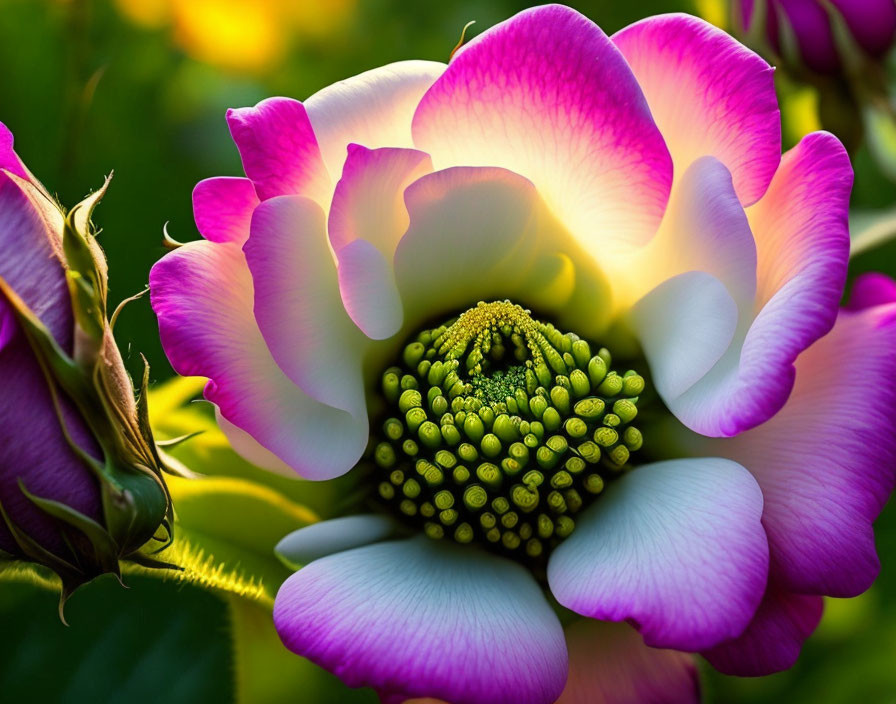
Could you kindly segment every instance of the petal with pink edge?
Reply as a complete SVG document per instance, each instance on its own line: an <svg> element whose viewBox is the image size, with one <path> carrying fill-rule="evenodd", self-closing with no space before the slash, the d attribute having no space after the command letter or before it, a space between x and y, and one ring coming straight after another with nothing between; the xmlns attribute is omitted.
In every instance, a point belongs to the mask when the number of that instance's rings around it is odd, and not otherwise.
<svg viewBox="0 0 896 704"><path fill-rule="evenodd" d="M390 703L417 697L432 697L458 704L550 704L560 694L567 676L567 652L560 623L531 574L517 563L472 548L420 538L380 543L334 554L311 563L290 577L281 587L274 605L274 623L286 647L336 674L350 686L372 686Z"/></svg>
<svg viewBox="0 0 896 704"><path fill-rule="evenodd" d="M628 248L651 239L660 221L668 198L673 173L670 156L632 71L616 47L593 22L568 7L552 5L528 9L479 35L458 52L421 101L413 120L414 145L430 154L437 169L460 165L505 167L530 179L562 222L594 253Z"/></svg>
<svg viewBox="0 0 896 704"><path fill-rule="evenodd" d="M222 416L308 479L329 479L349 471L362 454L367 442L368 428L366 414L355 415L313 400L290 381L273 360L255 321L252 280L240 247L233 243L219 244L201 241L189 243L167 255L150 270L151 301L159 321L162 344L174 369L181 375L210 377L204 393L208 400L218 405Z"/></svg>
<svg viewBox="0 0 896 704"><path fill-rule="evenodd" d="M726 674L741 676L763 676L788 669L794 665L798 658L804 641L808 638L819 624L823 609L823 600L820 596L793 594L770 586L752 622L741 636L701 653L718 670Z"/></svg>
<svg viewBox="0 0 896 704"><path fill-rule="evenodd" d="M653 117L669 148L677 172L682 173L697 158L710 155L720 160L732 173L737 194L744 205L755 203L766 190L780 161L781 147L780 115L773 80L773 68L759 56L723 31L698 18L684 14L669 14L647 18L621 30L611 38L625 57L645 95Z"/></svg>
<svg viewBox="0 0 896 704"><path fill-rule="evenodd" d="M743 320L730 348L709 373L674 402L673 413L694 431L711 436L731 436L769 420L784 404L793 386L795 359L804 350L832 327L845 280L849 249L848 206L852 172L847 154L836 138L826 133L813 133L785 155L764 198L747 212L758 250L756 315L752 322Z"/></svg>
<svg viewBox="0 0 896 704"><path fill-rule="evenodd" d="M627 624L602 622L584 619L574 622L565 628L570 663L567 684L556 704L640 704L660 702L664 704L700 704L699 678L693 656L679 651L650 648L645 645L640 635Z"/></svg>
<svg viewBox="0 0 896 704"><path fill-rule="evenodd" d="M627 621L635 625L648 645L691 651L703 649L740 635L752 618L764 593L768 571L768 544L761 523L762 493L750 473L735 462L717 457L659 462L643 466L615 481L593 505L579 516L574 533L556 548L548 562L548 579L551 590L560 603L584 616L611 621Z"/></svg>
<svg viewBox="0 0 896 704"><path fill-rule="evenodd" d="M772 575L782 588L796 592L852 597L869 588L879 569L872 526L896 482L896 355L896 304L891 303L854 312L842 311L833 331L807 350L798 358L795 389L784 408L764 424L733 439L697 442L697 451L718 453L742 463L756 476L765 496L763 523L769 536Z"/></svg>
<svg viewBox="0 0 896 704"><path fill-rule="evenodd" d="M27 180L31 180L30 174L14 150L14 138L12 133L5 124L0 123L0 168L9 171L17 176Z"/></svg>
<svg viewBox="0 0 896 704"><path fill-rule="evenodd" d="M264 100L253 107L227 110L227 121L234 141L238 148L246 175L254 184L258 196L262 201L275 196L295 194L307 196L323 204L328 204L332 188L332 181L322 160L316 137L304 106L295 99L276 97Z"/></svg>
<svg viewBox="0 0 896 704"><path fill-rule="evenodd" d="M195 186L192 196L194 218L200 234L208 241L244 243L249 235L249 228L253 210L260 202L251 181L245 178L229 177L217 177L202 180Z"/></svg>
<svg viewBox="0 0 896 704"><path fill-rule="evenodd" d="M405 189L421 176L432 171L432 164L428 155L415 149L384 148L370 149L357 144L349 144L342 176L335 189L328 219L328 232L333 249L338 252L342 247L359 238L368 240L390 259L398 242L407 229L409 220L403 197Z"/></svg>
<svg viewBox="0 0 896 704"><path fill-rule="evenodd" d="M385 148L371 149L350 143L342 177L336 187L329 215L328 226L330 241L338 260L340 289L345 307L350 317L367 336L376 339L387 339L400 329L403 318L402 305L395 281L392 262L397 243L407 230L409 219L403 196L408 185L433 169L428 155L413 149Z"/></svg>
<svg viewBox="0 0 896 704"><path fill-rule="evenodd" d="M394 263L396 279L404 306L406 325L422 321L438 313L452 313L468 307L473 301L509 298L554 315L559 323L584 335L598 335L607 325L610 297L606 281L593 260L546 207L530 181L503 168L457 167L425 175L409 186L404 195L411 224L395 251Z"/></svg>
<svg viewBox="0 0 896 704"><path fill-rule="evenodd" d="M367 416L361 362L367 340L355 326L344 309L340 295L335 263L327 241L325 218L322 208L311 199L300 196L279 196L263 202L253 213L249 238L243 247L254 286L254 307L255 319L273 358L291 381L316 401L347 411L356 417Z"/></svg>
<svg viewBox="0 0 896 704"><path fill-rule="evenodd" d="M896 281L885 274L874 272L870 272L860 276L854 281L847 306L848 310L858 310L888 303L896 302Z"/></svg>
<svg viewBox="0 0 896 704"><path fill-rule="evenodd" d="M398 62L379 67L328 86L308 98L304 104L318 141L324 162L333 178L342 173L348 145L354 142L370 148L389 147L412 148L411 121L420 99L447 66L439 62L412 60Z"/></svg>

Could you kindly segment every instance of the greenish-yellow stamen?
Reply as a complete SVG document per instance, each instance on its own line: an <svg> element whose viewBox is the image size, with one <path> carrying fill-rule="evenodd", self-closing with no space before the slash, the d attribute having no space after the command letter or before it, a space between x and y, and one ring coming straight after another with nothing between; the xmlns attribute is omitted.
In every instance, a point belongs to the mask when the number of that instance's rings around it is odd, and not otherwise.
<svg viewBox="0 0 896 704"><path fill-rule="evenodd" d="M574 531L576 514L596 499L612 479L630 468L631 454L642 448L642 434L631 424L638 414L638 398L644 389L644 378L631 370L622 375L610 370L611 354L603 347L594 355L588 342L532 318L529 311L508 301L481 303L438 328L424 330L404 348L400 364L385 371L381 388L389 409L387 418L374 432L373 458L378 468L374 484L377 501L434 539L452 539L460 543L478 542L523 560L540 560Z"/></svg>

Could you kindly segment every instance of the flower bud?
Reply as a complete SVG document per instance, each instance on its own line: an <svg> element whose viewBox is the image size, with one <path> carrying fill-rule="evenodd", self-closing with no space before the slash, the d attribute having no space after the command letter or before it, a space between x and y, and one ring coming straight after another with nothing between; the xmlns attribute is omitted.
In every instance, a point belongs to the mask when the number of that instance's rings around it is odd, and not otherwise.
<svg viewBox="0 0 896 704"><path fill-rule="evenodd" d="M797 59L810 70L822 74L834 74L840 72L848 58L845 54L858 51L873 59L880 59L891 49L896 38L896 5L890 0L830 0L830 9L826 8L824 2L787 0L740 0L739 19L747 33L764 36L776 53L788 59Z"/></svg>
<svg viewBox="0 0 896 704"><path fill-rule="evenodd" d="M11 133L0 124L0 243L5 254L0 260L0 428L0 557L36 562L54 570L62 580L62 604L75 588L104 572L120 575L119 560L126 559L152 566L162 565L138 550L154 539L156 549L170 542L171 502L162 475L164 453L154 444L147 419L145 371L138 402L116 346L106 314L107 279L105 259L90 229L90 216L109 182L66 214L13 153Z"/></svg>

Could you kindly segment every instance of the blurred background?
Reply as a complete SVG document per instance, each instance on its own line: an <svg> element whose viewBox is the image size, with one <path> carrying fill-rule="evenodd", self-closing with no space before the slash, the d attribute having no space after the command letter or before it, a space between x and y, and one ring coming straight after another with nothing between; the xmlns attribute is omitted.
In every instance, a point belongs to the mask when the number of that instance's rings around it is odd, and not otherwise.
<svg viewBox="0 0 896 704"><path fill-rule="evenodd" d="M227 107L250 105L273 94L302 98L335 81L391 61L416 58L446 61L466 22L476 20L469 37L531 4L509 0L450 0L436 4L393 0L0 0L0 118L15 134L16 149L30 168L64 204L74 204L114 169L113 183L96 216L109 262L112 305L144 289L151 264L163 254L163 227L176 240L196 239L189 196L201 178L242 172L223 117ZM0 583L0 699L57 702L208 702L254 701L244 695L247 665L231 633L253 628L252 618L236 612L226 598L188 586L136 577L126 590L105 578L79 592L67 608L68 629L58 621L53 593L25 583ZM878 522L878 545L883 567L880 579L869 593L851 601L829 600L823 624L792 671L761 679L735 679L702 670L707 702L896 702L896 507L890 506ZM895 135L856 105L848 76L818 77L792 64L778 75L787 147L821 124L838 132L852 148L857 177L853 200L856 230L886 232L892 225L896 193L885 144ZM569 2L610 32L657 12L686 11L732 29L732 19L724 0L634 1ZM128 306L119 321L115 335L134 370L142 352L151 364L154 383L173 374L158 343L157 326L146 297ZM294 668L292 702L376 701L370 692L350 692L312 667L298 668L274 643L262 668ZM896 248L883 246L854 259L854 273L873 268L896 276ZM255 701L280 701L274 687L266 700L255 690Z"/></svg>

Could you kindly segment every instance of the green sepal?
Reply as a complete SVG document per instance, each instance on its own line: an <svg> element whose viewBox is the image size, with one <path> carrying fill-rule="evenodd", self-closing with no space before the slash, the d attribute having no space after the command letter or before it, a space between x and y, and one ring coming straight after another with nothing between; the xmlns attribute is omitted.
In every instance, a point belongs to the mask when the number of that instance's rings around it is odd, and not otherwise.
<svg viewBox="0 0 896 704"><path fill-rule="evenodd" d="M63 435L74 453L99 481L103 517L100 524L60 503L32 495L22 489L35 506L67 528L62 532L71 555L51 555L20 528L11 527L24 557L52 568L62 578L64 599L82 583L106 571L120 576L119 560L137 552L155 538L163 551L172 541L173 514L170 497L163 478L165 464L155 446L146 405L149 371L146 362L139 397L135 403L133 382L126 373L106 319L107 276L104 257L91 232L90 216L108 187L108 178L102 188L82 201L63 218L61 248L74 319L74 350L72 356L62 349L51 332L5 281L0 277L0 294L9 302L45 376ZM61 409L63 395L74 404L102 452L99 458L92 456L74 442Z"/></svg>
<svg viewBox="0 0 896 704"><path fill-rule="evenodd" d="M58 576L61 585L58 611L60 620L67 625L64 615L64 609L66 601L78 588L96 576L87 574L74 565L44 548L14 523L0 504L0 515L26 559L49 568ZM21 560L21 556L14 556L14 560Z"/></svg>
<svg viewBox="0 0 896 704"><path fill-rule="evenodd" d="M67 528L76 530L90 542L95 558L96 574L109 572L120 576L116 545L109 534L100 524L69 506L57 501L36 496L29 492L20 478L18 483L20 491L39 509L59 522ZM90 573L95 571L82 564L80 567ZM73 553L79 557L78 552Z"/></svg>

